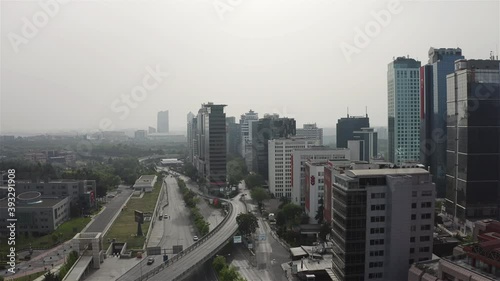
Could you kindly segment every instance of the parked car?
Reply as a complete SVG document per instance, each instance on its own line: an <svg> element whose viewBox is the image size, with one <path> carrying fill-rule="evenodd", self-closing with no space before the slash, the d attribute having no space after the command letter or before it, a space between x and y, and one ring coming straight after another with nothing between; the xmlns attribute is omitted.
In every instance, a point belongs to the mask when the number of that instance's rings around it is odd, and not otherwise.
<svg viewBox="0 0 500 281"><path fill-rule="evenodd" d="M194 236L193 239L195 242L199 240L198 236Z"/></svg>
<svg viewBox="0 0 500 281"><path fill-rule="evenodd" d="M153 257L149 257L147 263L147 265L150 265L154 263L155 259Z"/></svg>
<svg viewBox="0 0 500 281"><path fill-rule="evenodd" d="M168 219L168 215L166 213L163 217L164 219Z"/></svg>

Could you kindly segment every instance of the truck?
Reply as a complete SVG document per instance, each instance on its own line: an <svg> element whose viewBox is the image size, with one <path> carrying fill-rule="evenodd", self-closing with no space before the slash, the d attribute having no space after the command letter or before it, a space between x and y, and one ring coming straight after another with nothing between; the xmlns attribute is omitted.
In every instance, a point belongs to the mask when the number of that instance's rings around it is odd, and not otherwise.
<svg viewBox="0 0 500 281"><path fill-rule="evenodd" d="M269 213L268 218L268 219L270 223L271 224L275 224L276 222L275 216L274 213Z"/></svg>

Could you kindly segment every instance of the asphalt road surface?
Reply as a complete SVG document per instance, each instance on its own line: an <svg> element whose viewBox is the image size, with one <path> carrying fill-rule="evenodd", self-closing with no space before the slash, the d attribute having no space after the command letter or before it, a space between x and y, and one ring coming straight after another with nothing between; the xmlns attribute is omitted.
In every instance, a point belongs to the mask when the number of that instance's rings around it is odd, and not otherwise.
<svg viewBox="0 0 500 281"><path fill-rule="evenodd" d="M166 249L166 253L170 258L173 257L172 245L182 245L184 250L185 249L194 243L193 238L196 234L189 218L189 210L186 208L177 184L176 179L168 175L164 180L164 185L166 181L169 205L163 209L163 214L166 214L170 217L156 222L162 224L163 224L164 230L163 236L158 245L162 247L162 254L164 253L163 249ZM162 263L163 259L163 255L147 256L149 257L154 257L156 261L151 265L147 265L147 258L144 258L139 264L134 267L123 276L121 276L119 280L134 280L152 270ZM153 278L150 280L157 280Z"/></svg>
<svg viewBox="0 0 500 281"><path fill-rule="evenodd" d="M104 211L97 215L90 224L84 232L88 233L89 232L103 232L108 226L111 222L114 216L119 212L120 212L123 205L129 198L133 191L130 187L124 186L120 186L118 189L119 193L117 193L116 197L106 204Z"/></svg>

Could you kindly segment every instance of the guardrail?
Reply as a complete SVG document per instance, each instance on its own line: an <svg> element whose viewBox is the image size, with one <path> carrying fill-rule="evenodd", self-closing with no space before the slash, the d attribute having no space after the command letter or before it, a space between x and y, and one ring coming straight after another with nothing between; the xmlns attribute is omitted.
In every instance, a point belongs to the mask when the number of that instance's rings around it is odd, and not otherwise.
<svg viewBox="0 0 500 281"><path fill-rule="evenodd" d="M231 202L230 206L230 210L221 223L218 225L210 232L201 238L199 241L180 252L171 259L164 263L160 265L151 271L150 271L141 277L134 280L134 281L138 281L147 280L148 278L157 274L161 271L170 266L174 263L182 258L187 254L191 252L197 248L210 238L219 231L221 227L225 224L233 212L234 207ZM176 280L180 277L184 275L187 271L176 278ZM199 265L199 261L195 266ZM217 249L221 248L220 245ZM220 244L223 245L225 244Z"/></svg>
<svg viewBox="0 0 500 281"><path fill-rule="evenodd" d="M184 257L184 256L200 246L206 241L219 231L225 224L233 212L234 207L228 200L222 200L229 202L230 209L228 213L224 218L221 223L217 225L214 229L204 236L200 238L197 242L180 252L170 259L169 260L143 275L143 276L136 279L133 281L139 281L146 280L152 276L157 274L161 271L170 266L177 261ZM131 268L130 270L125 273L122 277L118 278L117 281L123 280L123 276L127 276L129 272L135 268ZM203 195L202 195L204 197L208 197Z"/></svg>

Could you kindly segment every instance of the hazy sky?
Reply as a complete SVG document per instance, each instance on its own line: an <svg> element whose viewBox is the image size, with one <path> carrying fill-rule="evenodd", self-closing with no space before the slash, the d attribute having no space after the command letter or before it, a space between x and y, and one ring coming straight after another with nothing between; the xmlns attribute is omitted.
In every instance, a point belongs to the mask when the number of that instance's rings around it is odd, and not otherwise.
<svg viewBox="0 0 500 281"><path fill-rule="evenodd" d="M334 127L338 118L345 116L348 106L352 115L364 115L366 105L373 126L387 126L387 65L394 57L409 55L426 64L430 47L461 47L466 58L488 59L490 51L499 52L499 1L451 1L293 0L121 0L39 1L13 1L1 0L1 133L16 131L42 131L64 129L88 130L156 127L156 113L161 110L170 110L170 130L185 130L187 112L196 113L203 102L226 103L227 116L238 116L252 108L261 115L273 112L296 119L299 125L313 121L323 127ZM368 40L355 43L356 29L369 31ZM341 46L352 52L346 55Z"/></svg>

